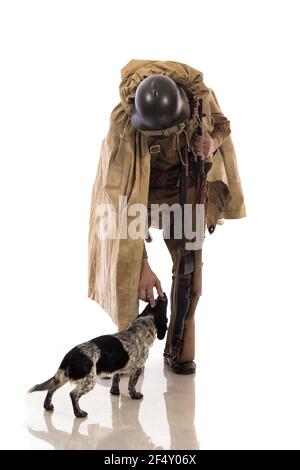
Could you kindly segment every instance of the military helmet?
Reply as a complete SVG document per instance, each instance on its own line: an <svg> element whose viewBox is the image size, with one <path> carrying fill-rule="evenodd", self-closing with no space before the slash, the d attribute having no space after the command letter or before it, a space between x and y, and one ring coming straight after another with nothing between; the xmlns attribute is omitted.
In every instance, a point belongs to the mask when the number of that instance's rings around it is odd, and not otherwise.
<svg viewBox="0 0 300 470"><path fill-rule="evenodd" d="M134 103L134 107L131 118L132 125L139 129L148 130L159 130L171 127L184 121L190 114L190 108L187 97L182 88L179 88L175 81L165 75L155 74L149 76L140 82L136 90Z"/></svg>

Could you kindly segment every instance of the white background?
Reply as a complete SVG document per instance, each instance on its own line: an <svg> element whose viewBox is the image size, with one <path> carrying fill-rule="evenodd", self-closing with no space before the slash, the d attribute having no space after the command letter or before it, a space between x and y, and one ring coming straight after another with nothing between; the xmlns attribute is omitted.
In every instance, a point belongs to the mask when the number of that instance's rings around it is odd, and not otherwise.
<svg viewBox="0 0 300 470"><path fill-rule="evenodd" d="M198 376L196 424L202 449L300 448L300 387L299 364L300 353L299 282L299 40L299 14L297 1L156 1L10 1L0 2L0 94L0 114L1 288L1 448L35 448L25 428L29 399L25 398L26 389L53 374L66 348L96 335L114 330L114 326L97 304L87 299L87 244L90 197L97 166L101 141L107 131L109 114L119 100L120 69L131 59L177 60L203 71L205 84L214 89L224 114L229 118L245 196L247 219L228 221L205 240L203 294L197 313L197 352ZM153 245L148 248L150 259L165 288L169 287L170 260L157 231Z"/></svg>

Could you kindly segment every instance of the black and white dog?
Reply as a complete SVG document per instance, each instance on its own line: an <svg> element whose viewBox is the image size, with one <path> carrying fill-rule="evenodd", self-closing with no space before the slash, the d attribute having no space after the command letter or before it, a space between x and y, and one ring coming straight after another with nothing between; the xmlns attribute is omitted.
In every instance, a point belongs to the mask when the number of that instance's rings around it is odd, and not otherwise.
<svg viewBox="0 0 300 470"><path fill-rule="evenodd" d="M128 386L129 394L132 399L140 399L144 396L135 389L138 379L149 353L149 349L157 336L161 341L165 336L167 329L167 296L156 298L156 305L152 309L149 303L144 310L126 330L110 335L103 335L76 346L65 355L56 374L44 383L38 384L31 388L28 392L41 391L48 391L44 404L44 408L49 411L53 411L52 399L54 392L69 381L78 384L70 394L75 416L81 418L88 416L86 412L79 408L79 398L93 389L96 383L97 374L106 373L113 373L112 384L110 393L114 395L120 395L119 387L120 373L128 373L130 377Z"/></svg>

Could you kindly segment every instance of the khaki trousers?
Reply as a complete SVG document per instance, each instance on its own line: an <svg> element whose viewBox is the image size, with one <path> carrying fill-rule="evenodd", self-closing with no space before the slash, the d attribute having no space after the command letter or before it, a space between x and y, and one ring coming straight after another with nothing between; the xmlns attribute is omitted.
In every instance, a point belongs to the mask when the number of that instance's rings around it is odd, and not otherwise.
<svg viewBox="0 0 300 470"><path fill-rule="evenodd" d="M194 271L192 287L190 297L190 303L188 311L184 321L183 330L183 343L179 357L177 362L184 362L193 360L195 357L195 314L197 305L202 292L202 249L198 250L194 250ZM164 238L165 243L173 260L172 273L172 289L170 297L171 299L171 314L166 342L165 350L166 355L171 345L173 329L176 315L176 305L174 305L174 282L175 278L178 273L179 258L184 250L185 242L183 239L177 239L171 236L169 239ZM152 203L160 204L165 203L171 205L174 203L179 203L180 197L177 187L169 190L165 189L150 190L149 194L148 211ZM191 204L195 204L195 185L191 182L187 190L187 202ZM151 226L151 221L149 217L149 226Z"/></svg>

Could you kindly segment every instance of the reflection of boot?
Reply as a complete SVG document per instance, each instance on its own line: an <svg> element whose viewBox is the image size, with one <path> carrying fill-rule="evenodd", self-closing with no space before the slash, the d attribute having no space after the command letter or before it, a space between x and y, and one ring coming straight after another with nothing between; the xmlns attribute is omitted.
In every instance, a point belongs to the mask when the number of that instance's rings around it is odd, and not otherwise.
<svg viewBox="0 0 300 470"><path fill-rule="evenodd" d="M168 369L165 368L164 372L167 387L164 396L170 436L170 450L195 450L200 449L195 426L195 383L194 376L184 377L180 377L170 373Z"/></svg>

